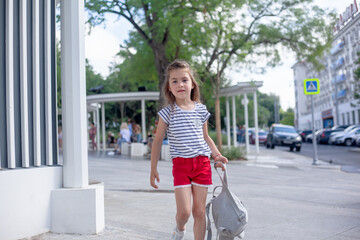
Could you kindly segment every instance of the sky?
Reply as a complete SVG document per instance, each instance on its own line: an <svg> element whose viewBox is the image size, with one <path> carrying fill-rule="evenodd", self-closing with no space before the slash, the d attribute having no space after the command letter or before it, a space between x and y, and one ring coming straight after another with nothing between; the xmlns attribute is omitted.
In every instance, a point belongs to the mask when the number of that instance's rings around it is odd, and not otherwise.
<svg viewBox="0 0 360 240"><path fill-rule="evenodd" d="M99 73L105 78L109 73L109 68L112 62L121 62L120 58L115 55L120 49L120 44L123 44L128 37L128 33L133 27L125 20L114 15L108 14L105 24L100 25L93 28L90 34L85 36L85 56L93 67L95 72ZM240 73L235 71L231 71L227 73L233 84L240 82L255 80L256 81L263 81L263 86L259 89L261 92L269 94L274 93L280 97L280 104L282 109L285 110L290 107L294 109L295 103L295 96L293 78L293 72L291 68L296 63L294 54L284 51L281 54L283 64L274 68L268 69L265 74L260 74ZM314 0L314 3L323 8L335 9L338 14L343 13L348 6L355 1L353 0ZM99 50L99 46L101 46L101 50Z"/></svg>

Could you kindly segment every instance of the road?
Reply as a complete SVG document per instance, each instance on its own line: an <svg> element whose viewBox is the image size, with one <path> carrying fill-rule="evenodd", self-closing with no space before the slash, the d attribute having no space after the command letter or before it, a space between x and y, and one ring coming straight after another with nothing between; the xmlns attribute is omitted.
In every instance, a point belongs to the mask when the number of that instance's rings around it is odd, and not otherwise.
<svg viewBox="0 0 360 240"><path fill-rule="evenodd" d="M342 170L348 172L356 172L360 173L360 147L351 147L332 145L318 144L317 147L318 159L338 165L342 166ZM313 157L314 153L312 143L303 143L300 153L295 151L293 152L304 156ZM277 147L276 148L286 151L290 151L288 147Z"/></svg>

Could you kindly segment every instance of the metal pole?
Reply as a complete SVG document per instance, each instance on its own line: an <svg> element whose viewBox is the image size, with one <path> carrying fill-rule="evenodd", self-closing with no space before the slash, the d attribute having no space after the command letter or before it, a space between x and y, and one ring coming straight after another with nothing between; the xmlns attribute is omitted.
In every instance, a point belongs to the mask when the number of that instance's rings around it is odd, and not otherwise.
<svg viewBox="0 0 360 240"><path fill-rule="evenodd" d="M317 165L317 140L315 134L314 116L314 110L313 95L311 95L311 101L312 117L312 134L313 138L312 143L313 141L314 154L313 163L311 164L316 165Z"/></svg>
<svg viewBox="0 0 360 240"><path fill-rule="evenodd" d="M255 90L253 97L254 111L254 117L255 133L255 141L256 149L256 153L259 154L259 141L258 120L258 116L257 99L257 94Z"/></svg>

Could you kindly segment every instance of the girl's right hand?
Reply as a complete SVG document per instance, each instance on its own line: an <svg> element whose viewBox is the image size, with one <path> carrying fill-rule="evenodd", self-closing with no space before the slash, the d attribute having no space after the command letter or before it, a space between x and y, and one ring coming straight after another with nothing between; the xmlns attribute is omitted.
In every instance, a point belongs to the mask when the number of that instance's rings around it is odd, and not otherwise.
<svg viewBox="0 0 360 240"><path fill-rule="evenodd" d="M158 171L156 170L153 171L151 171L150 178L150 184L153 188L158 189L158 187L155 183L155 178L158 183L160 182L159 175Z"/></svg>

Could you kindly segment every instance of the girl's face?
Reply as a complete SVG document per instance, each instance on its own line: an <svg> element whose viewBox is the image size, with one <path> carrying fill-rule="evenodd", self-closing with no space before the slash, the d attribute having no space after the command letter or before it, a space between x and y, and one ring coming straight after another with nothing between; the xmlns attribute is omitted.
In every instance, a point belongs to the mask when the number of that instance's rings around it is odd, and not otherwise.
<svg viewBox="0 0 360 240"><path fill-rule="evenodd" d="M187 69L175 69L171 71L169 75L169 91L175 96L176 100L191 100L191 91L194 87L194 86L191 79L189 73L185 70Z"/></svg>

